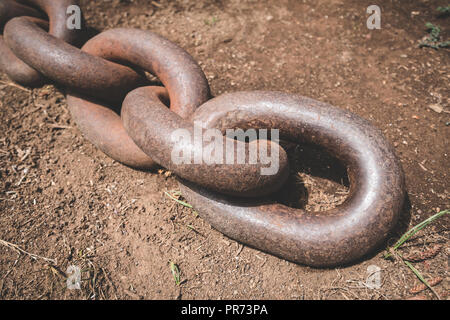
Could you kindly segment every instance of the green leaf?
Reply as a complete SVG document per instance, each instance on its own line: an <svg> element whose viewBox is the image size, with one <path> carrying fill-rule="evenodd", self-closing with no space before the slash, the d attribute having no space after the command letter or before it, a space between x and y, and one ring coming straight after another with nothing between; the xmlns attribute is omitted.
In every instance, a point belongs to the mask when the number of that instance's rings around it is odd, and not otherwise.
<svg viewBox="0 0 450 320"><path fill-rule="evenodd" d="M175 281L176 285L180 285L180 272L178 266L174 262L170 261L170 268Z"/></svg>
<svg viewBox="0 0 450 320"><path fill-rule="evenodd" d="M164 192L165 194L173 200L180 204L184 206L192 209L193 207L193 206L187 203L176 198L172 195L167 192Z"/></svg>
<svg viewBox="0 0 450 320"><path fill-rule="evenodd" d="M398 248L415 234L426 226L442 216L450 213L450 210L447 209L436 214L423 221L412 228L400 237L400 238L392 248L393 250L397 250ZM385 254L385 258L390 258L391 254L388 249L388 253Z"/></svg>

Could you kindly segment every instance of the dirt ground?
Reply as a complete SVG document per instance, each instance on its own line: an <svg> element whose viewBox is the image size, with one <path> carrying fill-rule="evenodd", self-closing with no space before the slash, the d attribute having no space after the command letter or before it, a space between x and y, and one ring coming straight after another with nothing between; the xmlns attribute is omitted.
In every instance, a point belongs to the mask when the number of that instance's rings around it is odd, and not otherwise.
<svg viewBox="0 0 450 320"><path fill-rule="evenodd" d="M35 260L26 253L20 253L0 243L0 299L372 299L437 299L430 289L415 293L420 281L403 262L382 259L383 248L355 264L337 269L316 269L295 264L242 245L214 230L192 210L179 205L163 192L177 192L176 178L164 170L149 172L136 171L111 160L84 138L70 118L62 91L51 85L32 90L14 86L4 73L0 73L0 239L38 256ZM449 49L417 48L426 33L424 24L429 21L441 26L443 39L449 39L449 19L438 17L436 7L448 5L447 1L381 1L381 30L368 30L366 8L375 1L334 0L276 1L247 0L163 1L93 1L83 0L82 6L88 25L100 30L116 27L133 27L155 31L185 48L200 64L209 80L213 95L242 90L276 90L300 94L350 110L369 120L380 129L394 146L405 171L409 199L401 222L389 242L393 243L401 233L437 212L449 208L449 60ZM335 206L344 199L347 188L343 169L324 153L311 147L301 146L292 157L296 164L292 183L286 187L290 196L278 199L284 203L320 210ZM436 256L413 264L428 280L443 278L433 289L445 300L448 295L449 220L447 216L422 231L401 249L402 254L440 249ZM81 267L83 284L80 290L67 290L65 273L70 265ZM381 267L381 288L369 289L365 283L370 265ZM180 285L175 282L169 262L176 263L180 272ZM40 257L55 259L52 264Z"/></svg>

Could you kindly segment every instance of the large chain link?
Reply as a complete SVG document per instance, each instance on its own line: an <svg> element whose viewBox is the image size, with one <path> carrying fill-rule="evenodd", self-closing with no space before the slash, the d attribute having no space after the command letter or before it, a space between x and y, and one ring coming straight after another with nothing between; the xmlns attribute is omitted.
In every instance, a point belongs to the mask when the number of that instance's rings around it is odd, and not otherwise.
<svg viewBox="0 0 450 320"><path fill-rule="evenodd" d="M22 16L34 17L34 19L28 19L48 29L51 35L64 41L71 44L78 44L82 39L80 30L69 30L66 26L66 10L71 5L78 5L78 0L60 0L56 1L40 0L23 0L19 1L9 0L2 0L0 3L0 26L2 29L7 21L15 17ZM37 86L42 85L45 81L43 76L35 69L31 67L16 56L5 42L2 36L0 36L0 68L13 80L24 85L31 86ZM47 15L49 22L43 20ZM24 4L33 5L33 8Z"/></svg>
<svg viewBox="0 0 450 320"><path fill-rule="evenodd" d="M82 37L81 32L68 31L65 24L66 10L69 5L78 4L75 0L0 0L0 21L4 34L0 41L0 67L14 80L25 85L40 85L45 77L66 88L69 110L83 134L109 156L126 165L140 169L152 169L156 163L171 170L178 176L183 195L213 227L234 239L294 262L315 266L327 267L346 264L359 259L380 245L397 222L404 200L404 178L400 164L392 148L379 130L354 114L308 98L276 92L235 92L210 99L209 85L200 67L188 53L170 41L149 31L133 29L114 29L103 32L86 42L81 50L74 46ZM179 128L194 133L197 121L203 124L202 130L216 128L223 132L228 128L257 129L279 129L282 139L297 143L306 141L323 147L347 166L351 192L344 204L326 212L307 212L273 203L262 197L279 189L287 179L289 168L286 152L275 142L263 140L249 142L234 141L236 148L241 146L247 157L252 144L279 154L279 171L273 175L261 175L262 161L241 164L235 161L233 165L173 163L170 152L175 146L170 134ZM164 87L149 86L144 70L158 77ZM187 152L195 153L205 145L186 144ZM42 19L46 15L49 19L49 33L45 32L48 23ZM224 135L222 145L226 145L229 138Z"/></svg>

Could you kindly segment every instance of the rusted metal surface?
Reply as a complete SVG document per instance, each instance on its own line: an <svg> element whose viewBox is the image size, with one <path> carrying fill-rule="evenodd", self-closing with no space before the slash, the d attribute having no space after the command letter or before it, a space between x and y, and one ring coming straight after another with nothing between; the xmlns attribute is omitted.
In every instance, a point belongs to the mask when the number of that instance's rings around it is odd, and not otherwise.
<svg viewBox="0 0 450 320"><path fill-rule="evenodd" d="M66 29L66 9L77 0L20 0L20 4L11 0L1 0L0 5L0 25L5 24L3 39L0 35L0 67L19 83L38 85L46 77L65 87L70 111L84 135L104 152L116 160L138 169L149 169L160 163L180 176L180 188L187 199L212 226L227 235L246 244L292 261L313 266L326 267L347 264L361 258L381 244L398 220L404 200L404 178L399 161L381 133L368 122L351 113L308 98L276 92L241 92L223 95L208 101L210 97L209 85L200 67L188 53L170 41L149 31L130 29L114 29L103 32L87 42L81 50L71 44L76 44L79 32ZM346 165L351 186L347 200L337 208L324 212L309 212L284 206L260 197L256 199L242 199L242 196L251 197L266 195L278 189L286 180L289 170L286 153L278 144L263 140L248 143L236 142L234 146L243 145L247 157L250 144L263 143L279 153L279 169L276 174L267 176L261 175L262 164L238 164L173 163L172 154L175 144L171 138L174 130L183 129L192 137L198 128L194 127L194 121L201 121L203 128L216 128L223 132L227 129L279 129L281 139L295 143L304 142L320 145ZM143 71L147 71L158 77L165 87L137 87L149 84ZM200 154L207 142L189 143L184 146L187 153ZM42 20L40 9L49 16L49 24ZM226 147L228 138L220 137Z"/></svg>
<svg viewBox="0 0 450 320"><path fill-rule="evenodd" d="M137 169L146 170L155 168L157 164L140 149L136 145L128 135L123 126L120 116L108 106L101 102L93 100L75 93L67 94L67 102L69 110L76 124L87 140L94 144L103 152L112 158L126 165ZM165 88L159 88L164 92Z"/></svg>
<svg viewBox="0 0 450 320"><path fill-rule="evenodd" d="M4 37L8 46L19 58L50 79L72 90L84 93L96 98L104 99L110 102L120 102L129 91L144 83L144 78L128 67L114 63L87 53L61 40L50 35L29 19L23 17L19 17L8 21L4 31Z"/></svg>
<svg viewBox="0 0 450 320"><path fill-rule="evenodd" d="M198 106L210 98L209 85L203 72L195 60L183 49L167 39L152 32L143 30L119 28L103 32L87 42L82 49L92 55L99 56L105 59L122 63L126 62L134 65L157 76L167 90L170 98L170 110L184 118L191 116Z"/></svg>
<svg viewBox="0 0 450 320"><path fill-rule="evenodd" d="M104 32L88 41L83 47L82 51L49 35L32 22L24 18L15 18L8 23L5 29L5 36L9 47L23 60L49 78L69 88L73 92L84 94L113 103L120 104L126 93L146 82L145 78L128 67L107 60L110 60L137 66L158 76L169 92L172 110L184 116L190 116L198 106L209 98L209 86L201 69L191 56L182 49L168 40L149 31L130 29L115 29ZM75 103L73 113L82 115L76 118L78 125L83 128L88 139L97 145L108 155L114 155L115 159L127 165L143 169L152 167L154 163L132 144L124 145L123 150L112 151L118 144L111 145L111 137L108 124L116 128L115 135L125 141L129 140L112 113L100 123L95 121L100 113L105 114L105 108L97 104L86 101L83 108L83 99L69 96L69 109Z"/></svg>
<svg viewBox="0 0 450 320"><path fill-rule="evenodd" d="M289 167L286 153L277 143L261 140L257 140L250 143L263 143L268 144L267 149L271 150L277 148L279 165L279 169L274 175L261 175L261 168L266 166L261 163L258 150L255 165L246 161L242 164L237 163L237 150L240 145L248 160L249 156L249 143L230 140L234 145L234 162L230 163L226 161L227 152L231 151L226 148L228 138L223 137L221 154L223 159L209 165L204 161L203 152L211 141L201 141L197 144L194 140L194 126L192 122L184 119L175 113L167 109L150 87L144 87L131 91L124 100L122 108L122 117L125 129L139 147L141 149L159 164L171 170L178 176L203 186L208 189L214 190L222 193L245 197L251 197L269 194L279 189L286 180L289 172ZM173 139L173 135L176 130L184 130L185 135L192 138L187 141L181 141L182 152L192 156L188 163L178 163L173 161L172 152L177 149L177 140ZM198 162L194 159L194 155L201 155ZM200 128L196 130L202 135L204 131Z"/></svg>
<svg viewBox="0 0 450 320"><path fill-rule="evenodd" d="M15 17L22 16L27 16L45 19L45 14L34 8L24 5L13 0L2 0L0 3L0 28L3 28L7 21Z"/></svg>
<svg viewBox="0 0 450 320"><path fill-rule="evenodd" d="M16 57L6 44L4 41L3 36L0 36L0 69L4 71L12 80L25 85L34 86L38 86L43 83L43 79L42 75ZM5 24L11 19L18 16L26 16L38 18L45 18L45 14L36 9L35 9L12 0L2 0L0 3L0 28L3 30Z"/></svg>
<svg viewBox="0 0 450 320"><path fill-rule="evenodd" d="M3 36L0 36L0 70L4 71L8 76L9 78L18 83L27 86L34 87L38 87L44 83L44 77L38 72L19 59L14 54L5 43Z"/></svg>
<svg viewBox="0 0 450 320"><path fill-rule="evenodd" d="M82 30L69 30L66 25L66 11L69 5L73 4L78 5L78 0L22 0L23 4L8 0L2 0L0 7L0 25L2 25L12 18L22 16L27 16L43 18L47 15L49 19L49 33L63 41L73 44L77 43L81 37ZM43 84L45 80L42 74L31 67L29 63L24 62L20 59L10 49L4 39L0 38L0 68L13 80L23 85L35 87ZM42 12L34 8L24 5L28 4L42 10ZM41 26L45 27L47 26L40 21ZM39 20L31 19L35 22L39 22ZM20 33L20 30L16 30L15 33Z"/></svg>
<svg viewBox="0 0 450 320"><path fill-rule="evenodd" d="M291 208L262 199L256 200L245 200L221 195L199 187L185 181L179 184L183 194L205 220L218 230L230 237L256 248L298 263L319 267L329 267L347 264L361 258L379 246L383 242L398 220L404 199L404 176L399 162L393 150L380 131L361 118L347 111L304 97L275 92L255 92L225 94L208 101L197 110L193 119L203 121L207 127L223 128L280 128L280 138L295 142L310 142L323 147L347 166L350 183L350 193L345 202L334 209L324 212L309 212Z"/></svg>
<svg viewBox="0 0 450 320"><path fill-rule="evenodd" d="M81 35L83 31L83 17L81 17L81 23L82 21L81 29L69 29L67 26L67 18L68 20L67 10L70 6L75 5L79 7L79 0L20 0L26 3L35 6L39 8L46 13L49 19L49 34L66 42L70 44L76 45L80 44Z"/></svg>
<svg viewBox="0 0 450 320"><path fill-rule="evenodd" d="M170 95L170 110L189 117L198 106L209 98L209 86L201 69L189 54L173 43L166 39L151 32L131 29L113 29L105 32L93 38L84 45L82 50L91 55L126 64L131 64L156 75L163 82L168 92L157 87L152 87L153 92L163 100L169 100L166 94ZM139 149L124 130L120 117L115 113L104 107L68 94L68 105L78 125L89 140L98 146L101 150L115 159L127 165L141 169L148 169L154 167L155 163Z"/></svg>

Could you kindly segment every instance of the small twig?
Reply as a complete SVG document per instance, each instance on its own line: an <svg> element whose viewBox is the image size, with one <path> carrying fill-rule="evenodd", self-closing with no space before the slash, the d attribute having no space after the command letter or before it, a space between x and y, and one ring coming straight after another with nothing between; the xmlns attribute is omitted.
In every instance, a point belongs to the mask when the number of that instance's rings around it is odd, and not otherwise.
<svg viewBox="0 0 450 320"><path fill-rule="evenodd" d="M27 167L23 170L23 174L19 181L16 184L16 186L20 186L27 175L29 171L29 167Z"/></svg>
<svg viewBox="0 0 450 320"><path fill-rule="evenodd" d="M28 89L24 87L19 85L12 82L8 82L0 80L0 84L1 83L5 85L15 87L27 92L27 93L31 93L31 90Z"/></svg>
<svg viewBox="0 0 450 320"><path fill-rule="evenodd" d="M116 287L111 280L108 275L103 268L100 268L100 269L105 277L105 278L112 288L114 293L115 299L117 300L118 298L116 292L117 292L117 288Z"/></svg>
<svg viewBox="0 0 450 320"><path fill-rule="evenodd" d="M39 105L34 109L25 113L21 114L20 113L15 115L9 119L9 121L13 120L19 117L25 117L41 109L42 107L43 106Z"/></svg>
<svg viewBox="0 0 450 320"><path fill-rule="evenodd" d="M235 256L236 257L240 256L239 255L242 251L244 247L244 246L245 245L241 244Z"/></svg>
<svg viewBox="0 0 450 320"><path fill-rule="evenodd" d="M56 129L72 129L72 127L70 126L62 125L55 123L47 125L51 128Z"/></svg>
<svg viewBox="0 0 450 320"><path fill-rule="evenodd" d="M423 169L421 170L428 171L428 170L425 166L420 163L417 164Z"/></svg>
<svg viewBox="0 0 450 320"><path fill-rule="evenodd" d="M187 225L185 226L196 234L201 235L199 236L205 237L203 234L198 231L191 225Z"/></svg>
<svg viewBox="0 0 450 320"><path fill-rule="evenodd" d="M1 244L19 253L25 254L29 256L33 259L36 260L41 259L45 261L53 264L56 265L57 263L56 259L52 259L37 255L30 253L22 249L18 246L14 244L0 239L0 244Z"/></svg>
<svg viewBox="0 0 450 320"><path fill-rule="evenodd" d="M162 8L163 6L155 1L153 1L150 3L158 8Z"/></svg>

